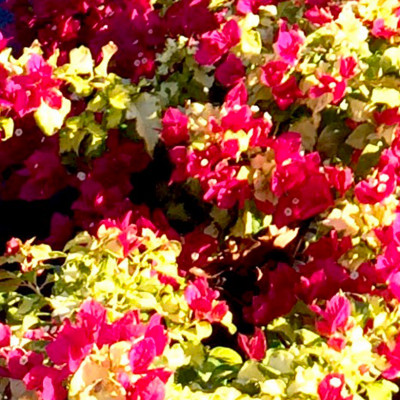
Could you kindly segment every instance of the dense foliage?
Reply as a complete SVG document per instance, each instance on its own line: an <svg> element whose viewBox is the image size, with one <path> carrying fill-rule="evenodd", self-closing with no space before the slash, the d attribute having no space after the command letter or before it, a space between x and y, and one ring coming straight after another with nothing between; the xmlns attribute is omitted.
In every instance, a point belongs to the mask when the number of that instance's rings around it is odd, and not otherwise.
<svg viewBox="0 0 400 400"><path fill-rule="evenodd" d="M363 400L388 400L398 397L400 377L400 3L395 0L133 0L7 0L2 3L4 15L13 16L2 28L0 47L0 246L4 252L0 260L0 395L3 399L28 400Z"/></svg>

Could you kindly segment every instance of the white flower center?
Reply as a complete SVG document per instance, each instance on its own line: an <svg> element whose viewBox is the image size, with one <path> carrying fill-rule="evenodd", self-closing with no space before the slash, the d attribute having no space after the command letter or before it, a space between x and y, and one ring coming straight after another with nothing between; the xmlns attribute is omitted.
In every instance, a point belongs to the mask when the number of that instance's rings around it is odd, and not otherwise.
<svg viewBox="0 0 400 400"><path fill-rule="evenodd" d="M378 193L384 193L386 191L387 187L388 186L384 183L382 183L378 185L377 190Z"/></svg>
<svg viewBox="0 0 400 400"><path fill-rule="evenodd" d="M192 261L196 261L198 260L200 256L199 253L194 252L194 254L193 252L191 256L192 260Z"/></svg>
<svg viewBox="0 0 400 400"><path fill-rule="evenodd" d="M284 214L289 217L290 216L293 214L292 209L288 207L286 209L285 207Z"/></svg>
<svg viewBox="0 0 400 400"><path fill-rule="evenodd" d="M331 387L338 388L342 385L342 381L339 378L335 377L333 378L331 378L329 382Z"/></svg>
<svg viewBox="0 0 400 400"><path fill-rule="evenodd" d="M20 365L26 365L28 362L28 357L25 355L21 357L19 361Z"/></svg>
<svg viewBox="0 0 400 400"><path fill-rule="evenodd" d="M78 171L77 177L80 181L84 181L86 178L86 173L85 173L81 171L79 173Z"/></svg>
<svg viewBox="0 0 400 400"><path fill-rule="evenodd" d="M357 271L353 271L352 273L351 271L350 278L350 279L355 280L359 277L359 273Z"/></svg>
<svg viewBox="0 0 400 400"><path fill-rule="evenodd" d="M385 174L381 174L379 177L379 180L382 182L388 182L390 178L389 175Z"/></svg>

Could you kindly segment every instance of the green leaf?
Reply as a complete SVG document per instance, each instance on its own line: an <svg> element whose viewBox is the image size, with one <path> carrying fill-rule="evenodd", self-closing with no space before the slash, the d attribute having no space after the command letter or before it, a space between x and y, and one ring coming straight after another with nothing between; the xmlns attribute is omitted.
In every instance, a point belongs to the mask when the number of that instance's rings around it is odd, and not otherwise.
<svg viewBox="0 0 400 400"><path fill-rule="evenodd" d="M113 129L118 127L122 119L123 113L122 115L122 110L115 109L111 109L109 113L107 113L107 117L106 122L107 120L106 127L108 129Z"/></svg>
<svg viewBox="0 0 400 400"><path fill-rule="evenodd" d="M348 130L340 123L333 123L326 126L321 133L318 139L317 150L332 158L337 154L339 147L344 141L348 134Z"/></svg>
<svg viewBox="0 0 400 400"><path fill-rule="evenodd" d="M366 176L372 167L373 167L379 162L380 156L384 146L382 142L378 142L377 144L368 144L363 151L356 166L355 173L360 176Z"/></svg>
<svg viewBox="0 0 400 400"><path fill-rule="evenodd" d="M0 292L11 292L16 290L22 282L20 278L19 278L14 274L8 271L4 270L0 270Z"/></svg>
<svg viewBox="0 0 400 400"><path fill-rule="evenodd" d="M298 334L301 340L301 342L305 344L305 345L309 345L314 342L321 339L321 337L317 334L307 329L303 328L296 331L296 334Z"/></svg>
<svg viewBox="0 0 400 400"><path fill-rule="evenodd" d="M196 369L191 366L185 366L180 368L176 371L176 372L174 377L176 382L181 384L185 386L193 383L198 378L198 374L196 370Z"/></svg>
<svg viewBox="0 0 400 400"><path fill-rule="evenodd" d="M109 102L111 106L119 110L125 110L130 102L130 98L128 90L125 89L123 85L116 85L116 86L109 90L108 92Z"/></svg>
<svg viewBox="0 0 400 400"><path fill-rule="evenodd" d="M242 359L240 355L238 353L231 349L223 347L215 347L209 352L210 356L218 359L232 365L235 364L240 364L242 363Z"/></svg>
<svg viewBox="0 0 400 400"><path fill-rule="evenodd" d="M371 99L372 103L379 104L385 104L391 108L395 107L400 106L400 93L398 90L391 88L375 88L374 90L373 88Z"/></svg>
<svg viewBox="0 0 400 400"><path fill-rule="evenodd" d="M311 118L302 118L291 125L289 129L290 131L297 132L301 134L303 148L307 151L312 151L317 140L317 130L313 123Z"/></svg>
<svg viewBox="0 0 400 400"><path fill-rule="evenodd" d="M160 120L158 116L158 112L160 109L160 103L158 98L148 93L142 93L135 102L131 104L128 108L126 116L127 119L136 119L136 128L139 135L145 140L148 151L152 154L158 139L161 126Z"/></svg>
<svg viewBox="0 0 400 400"><path fill-rule="evenodd" d="M35 111L34 115L36 122L44 134L48 136L54 135L62 126L65 118L70 111L71 107L71 101L63 97L62 100L62 105L60 109L54 109L48 106L43 100L40 107Z"/></svg>
<svg viewBox="0 0 400 400"><path fill-rule="evenodd" d="M224 384L225 383L226 384L229 379L233 379L236 376L239 369L238 366L227 365L225 364L221 365L214 369L211 376L209 380L209 383L211 383L212 387L215 388Z"/></svg>
<svg viewBox="0 0 400 400"><path fill-rule="evenodd" d="M367 142L367 137L375 131L375 129L373 125L369 123L365 123L360 125L350 134L346 140L346 144L347 144L353 147L353 148L360 149L360 150L364 148Z"/></svg>
<svg viewBox="0 0 400 400"><path fill-rule="evenodd" d="M277 11L277 17L280 18L286 18L288 19L290 23L294 23L298 21L298 20L302 15L302 9L297 5L291 1L284 1L286 2L281 2L278 4Z"/></svg>

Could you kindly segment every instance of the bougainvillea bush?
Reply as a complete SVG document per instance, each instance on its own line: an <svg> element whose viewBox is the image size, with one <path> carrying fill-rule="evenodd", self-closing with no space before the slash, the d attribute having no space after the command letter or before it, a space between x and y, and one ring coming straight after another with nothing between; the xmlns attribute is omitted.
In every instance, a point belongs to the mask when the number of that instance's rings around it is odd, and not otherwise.
<svg viewBox="0 0 400 400"><path fill-rule="evenodd" d="M3 20L0 37L0 385L1 400L389 400L399 398L400 366L400 2L393 0L113 0L7 0L1 3Z"/></svg>

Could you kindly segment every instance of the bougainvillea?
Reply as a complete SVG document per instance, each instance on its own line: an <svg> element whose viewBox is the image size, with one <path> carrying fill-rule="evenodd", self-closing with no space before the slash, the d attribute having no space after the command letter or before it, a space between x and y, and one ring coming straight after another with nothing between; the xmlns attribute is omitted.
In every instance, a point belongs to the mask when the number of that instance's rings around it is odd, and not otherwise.
<svg viewBox="0 0 400 400"><path fill-rule="evenodd" d="M266 400L369 400L397 398L400 375L400 214L399 210L400 142L400 7L397 1L251 0L183 0L97 1L5 0L1 5L5 17L0 34L0 250L0 395L3 399L58 400L114 399L119 400L209 399Z"/></svg>

